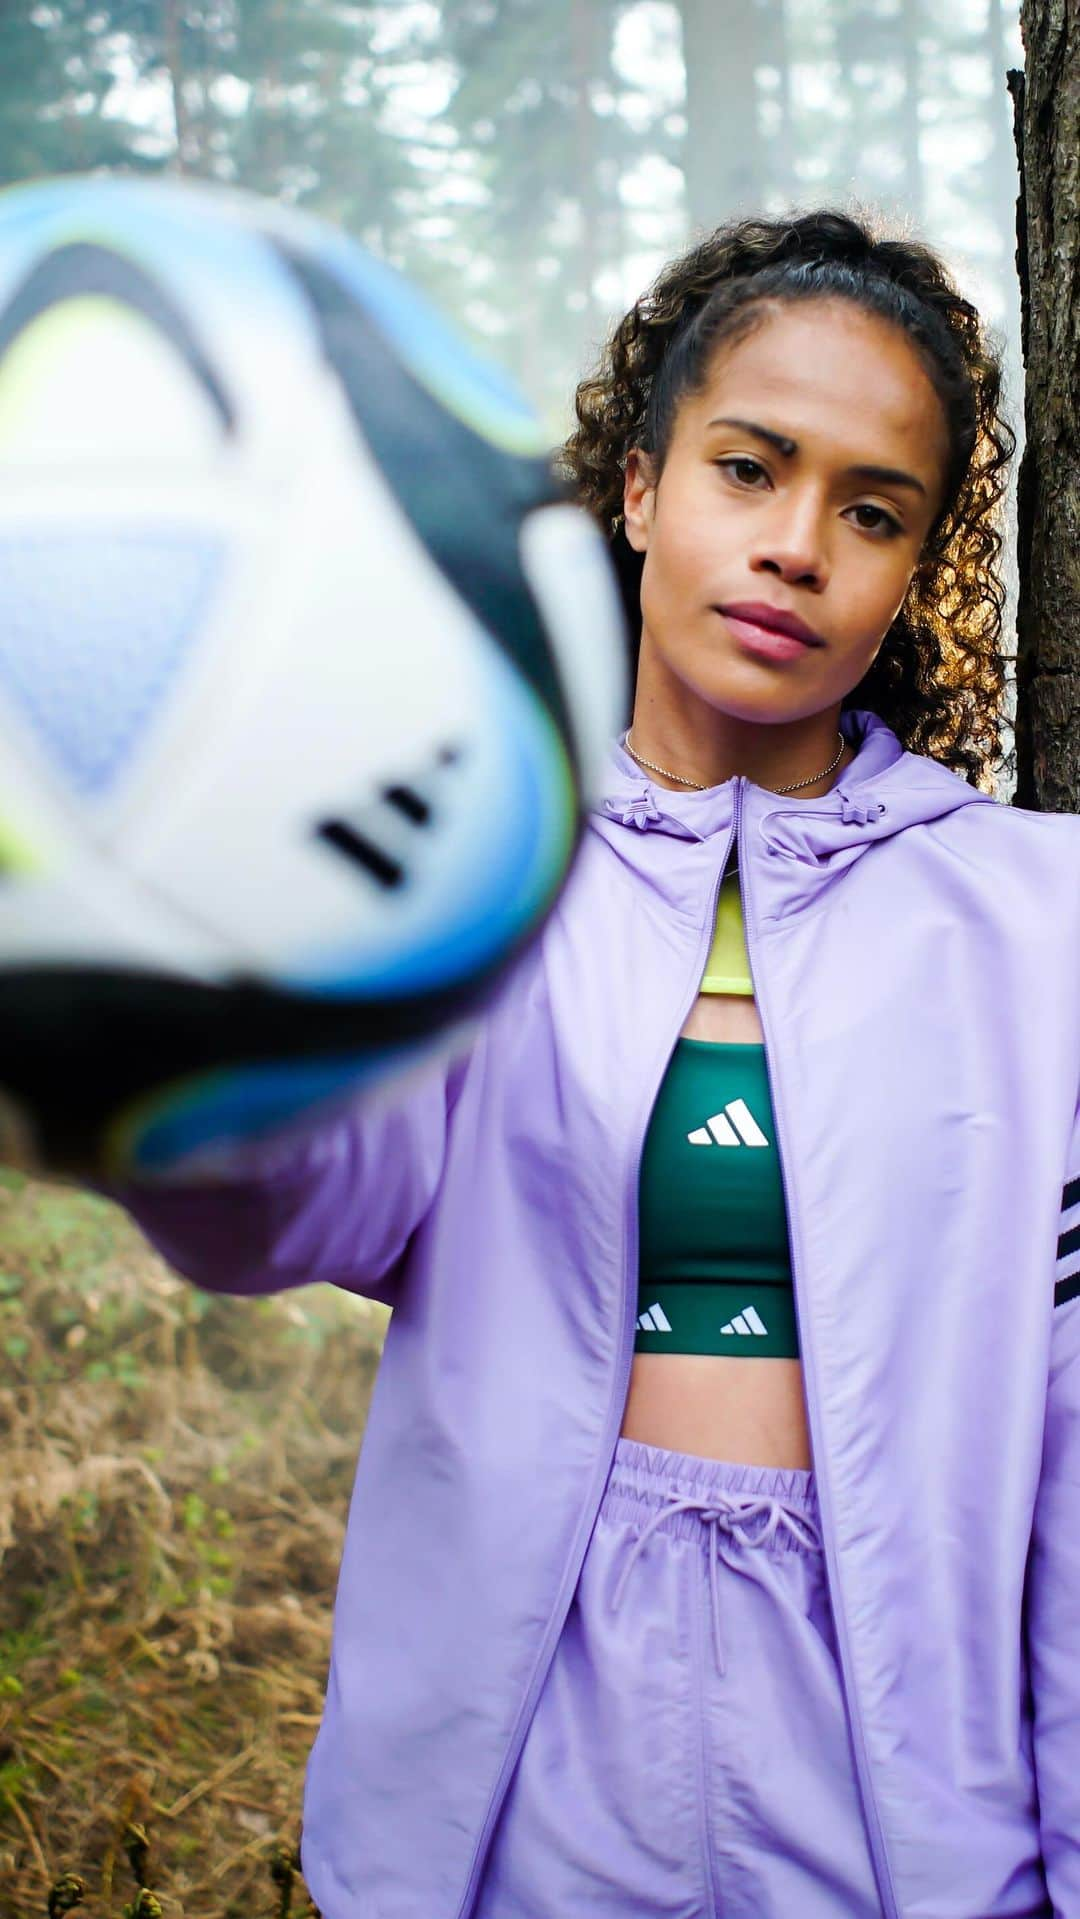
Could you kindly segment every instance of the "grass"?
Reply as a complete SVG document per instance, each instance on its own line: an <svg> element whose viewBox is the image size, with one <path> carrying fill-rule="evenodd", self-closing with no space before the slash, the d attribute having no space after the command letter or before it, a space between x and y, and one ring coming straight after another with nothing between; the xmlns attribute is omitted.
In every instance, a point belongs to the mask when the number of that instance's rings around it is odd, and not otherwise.
<svg viewBox="0 0 1080 1919"><path fill-rule="evenodd" d="M289 1856L297 1840L304 1764L318 1723L328 1659L331 1611L355 1462L386 1321L381 1309L321 1286L253 1302L206 1296L171 1272L124 1213L103 1199L0 1168L0 1436L7 1468L0 1489L0 1919L37 1919L63 1873L80 1875L87 1919L118 1919L139 1898L124 1836L141 1824L149 1840L147 1875L167 1919L254 1919L286 1910Z"/></svg>

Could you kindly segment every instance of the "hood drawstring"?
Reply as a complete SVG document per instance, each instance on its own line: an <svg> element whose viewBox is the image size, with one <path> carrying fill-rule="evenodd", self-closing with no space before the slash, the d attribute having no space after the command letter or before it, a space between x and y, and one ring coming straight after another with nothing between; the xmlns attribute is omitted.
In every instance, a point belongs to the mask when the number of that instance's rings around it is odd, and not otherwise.
<svg viewBox="0 0 1080 1919"><path fill-rule="evenodd" d="M646 783L640 792L629 797L605 798L603 804L604 811L624 825L633 825L643 830L667 817L657 805L654 789ZM839 802L839 816L843 824L865 826L888 812L884 801L859 797L838 786L833 790ZM824 816L819 810L805 804L799 808L797 817ZM786 810L778 807L773 813Z"/></svg>

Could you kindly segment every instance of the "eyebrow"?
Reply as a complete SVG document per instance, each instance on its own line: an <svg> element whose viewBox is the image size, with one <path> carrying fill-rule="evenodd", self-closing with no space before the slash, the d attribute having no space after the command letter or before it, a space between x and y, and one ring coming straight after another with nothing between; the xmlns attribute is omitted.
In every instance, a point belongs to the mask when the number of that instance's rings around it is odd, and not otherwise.
<svg viewBox="0 0 1080 1919"><path fill-rule="evenodd" d="M926 497L927 489L916 477L902 470L866 463L856 463L844 470L850 476L911 488ZM754 435L773 446L785 457L791 457L799 451L798 443L792 439L751 421L734 418L718 418L708 422L708 427L724 425L738 428Z"/></svg>

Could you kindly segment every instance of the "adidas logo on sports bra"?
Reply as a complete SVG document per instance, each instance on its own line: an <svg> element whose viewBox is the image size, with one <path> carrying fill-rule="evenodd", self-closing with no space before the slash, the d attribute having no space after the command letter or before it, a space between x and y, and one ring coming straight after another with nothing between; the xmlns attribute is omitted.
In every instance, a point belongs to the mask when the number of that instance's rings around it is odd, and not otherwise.
<svg viewBox="0 0 1080 1919"><path fill-rule="evenodd" d="M731 1320L719 1328L722 1335L767 1336L768 1330L756 1309L751 1305L746 1307ZM639 1316L636 1323L638 1330L666 1333L672 1331L671 1323L658 1302L654 1302L652 1306Z"/></svg>
<svg viewBox="0 0 1080 1919"><path fill-rule="evenodd" d="M770 1142L758 1125L746 1103L741 1097L727 1103L721 1112L710 1117L705 1125L690 1132L686 1136L689 1143L695 1145L737 1146L743 1144L757 1147L768 1146Z"/></svg>

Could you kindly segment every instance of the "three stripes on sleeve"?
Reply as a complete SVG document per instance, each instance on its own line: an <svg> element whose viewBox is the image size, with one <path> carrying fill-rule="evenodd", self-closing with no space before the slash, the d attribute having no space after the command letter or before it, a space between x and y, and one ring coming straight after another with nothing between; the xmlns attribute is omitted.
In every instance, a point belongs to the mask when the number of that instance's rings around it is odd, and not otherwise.
<svg viewBox="0 0 1080 1919"><path fill-rule="evenodd" d="M1065 1184L1062 1194L1061 1229L1057 1244L1056 1282L1054 1289L1054 1306L1062 1305L1080 1296L1080 1173Z"/></svg>

